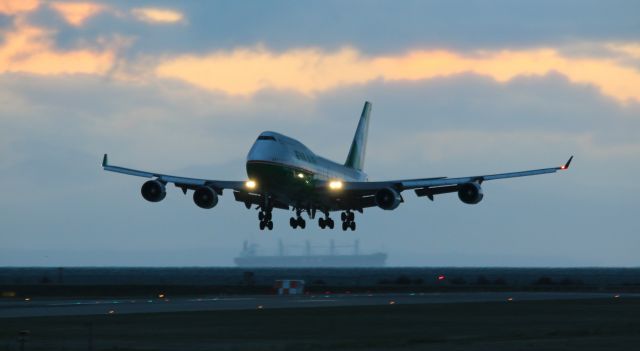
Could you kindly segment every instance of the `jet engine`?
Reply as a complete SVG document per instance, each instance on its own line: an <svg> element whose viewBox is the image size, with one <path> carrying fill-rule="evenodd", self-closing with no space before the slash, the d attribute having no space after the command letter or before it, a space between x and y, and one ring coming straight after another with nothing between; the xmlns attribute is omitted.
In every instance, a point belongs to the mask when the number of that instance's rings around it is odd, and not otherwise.
<svg viewBox="0 0 640 351"><path fill-rule="evenodd" d="M381 208L385 210L393 210L397 208L402 200L401 195L395 190L391 188L384 188L377 191L375 195L375 201L377 205Z"/></svg>
<svg viewBox="0 0 640 351"><path fill-rule="evenodd" d="M151 202L158 202L164 199L166 195L165 185L161 182L157 180L149 180L143 184L141 189L141 193L144 199Z"/></svg>
<svg viewBox="0 0 640 351"><path fill-rule="evenodd" d="M467 204L476 204L480 202L483 198L483 193L480 184L475 182L470 183L466 183L459 186L458 195L459 199L463 202Z"/></svg>
<svg viewBox="0 0 640 351"><path fill-rule="evenodd" d="M196 189L193 195L193 199L196 205L204 209L210 209L216 206L218 202L218 198L217 194L213 188L207 187L201 187Z"/></svg>

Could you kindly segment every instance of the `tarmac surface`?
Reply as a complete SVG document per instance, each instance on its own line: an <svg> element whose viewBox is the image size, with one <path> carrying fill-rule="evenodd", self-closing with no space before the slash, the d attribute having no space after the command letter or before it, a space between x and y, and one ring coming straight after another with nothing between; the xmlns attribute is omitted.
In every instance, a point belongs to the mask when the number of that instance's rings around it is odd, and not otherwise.
<svg viewBox="0 0 640 351"><path fill-rule="evenodd" d="M267 295L245 296L221 296L177 297L165 296L152 299L138 298L96 299L58 299L42 298L4 299L0 300L0 318L12 318L54 316L67 316L180 312L231 310L242 310L319 307L360 306L370 306L396 304L435 304L450 303L531 301L552 300L603 299L618 299L621 295L610 293L556 292L465 292L463 293L419 293L367 294L335 294L287 296ZM622 294L622 297L640 297L640 294Z"/></svg>

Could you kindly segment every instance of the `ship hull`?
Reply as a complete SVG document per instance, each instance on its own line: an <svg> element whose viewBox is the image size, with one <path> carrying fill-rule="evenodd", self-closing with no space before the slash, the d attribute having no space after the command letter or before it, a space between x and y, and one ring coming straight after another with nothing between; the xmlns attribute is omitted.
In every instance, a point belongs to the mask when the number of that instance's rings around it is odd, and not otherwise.
<svg viewBox="0 0 640 351"><path fill-rule="evenodd" d="M381 267L385 266L387 255L383 253L376 253L364 255L318 255L284 256L256 256L238 257L233 259L238 267Z"/></svg>

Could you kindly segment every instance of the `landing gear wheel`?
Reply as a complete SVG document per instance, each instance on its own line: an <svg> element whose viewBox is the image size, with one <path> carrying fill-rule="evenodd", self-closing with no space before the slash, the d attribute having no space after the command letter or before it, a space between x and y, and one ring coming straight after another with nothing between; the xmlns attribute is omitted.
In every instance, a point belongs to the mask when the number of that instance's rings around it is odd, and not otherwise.
<svg viewBox="0 0 640 351"><path fill-rule="evenodd" d="M272 230L273 228L273 223L270 219L267 223L267 226L268 230Z"/></svg>
<svg viewBox="0 0 640 351"><path fill-rule="evenodd" d="M347 218L347 214L344 212L342 212L341 215L341 219L344 223L345 222Z"/></svg>
<svg viewBox="0 0 640 351"><path fill-rule="evenodd" d="M264 230L265 228L265 223L264 221L260 221L259 228L260 226L260 230Z"/></svg>
<svg viewBox="0 0 640 351"><path fill-rule="evenodd" d="M297 221L298 223L297 222L298 226L302 229L305 229L306 224L305 220L300 217L299 217Z"/></svg>
<svg viewBox="0 0 640 351"><path fill-rule="evenodd" d="M272 217L272 213L270 212L266 212L265 217L264 215L265 220L270 221L271 221Z"/></svg>
<svg viewBox="0 0 640 351"><path fill-rule="evenodd" d="M342 230L345 231L347 230L348 224L347 222L342 222Z"/></svg>
<svg viewBox="0 0 640 351"><path fill-rule="evenodd" d="M348 220L351 222L353 222L355 218L355 216L353 212L348 212L347 217L348 215Z"/></svg>
<svg viewBox="0 0 640 351"><path fill-rule="evenodd" d="M260 211L258 215L259 220L262 221L265 219L265 215L264 211Z"/></svg>
<svg viewBox="0 0 640 351"><path fill-rule="evenodd" d="M331 229L335 228L334 227L334 223L333 219L329 218L328 217L327 223L328 221L327 226Z"/></svg>
<svg viewBox="0 0 640 351"><path fill-rule="evenodd" d="M325 229L325 228L327 225L327 223L324 218L319 218L318 223L321 229Z"/></svg>
<svg viewBox="0 0 640 351"><path fill-rule="evenodd" d="M291 217L290 220L290 226L294 229L296 229L297 225L297 222L295 218Z"/></svg>
<svg viewBox="0 0 640 351"><path fill-rule="evenodd" d="M351 230L351 231L355 231L356 227L356 223L352 221L349 226Z"/></svg>

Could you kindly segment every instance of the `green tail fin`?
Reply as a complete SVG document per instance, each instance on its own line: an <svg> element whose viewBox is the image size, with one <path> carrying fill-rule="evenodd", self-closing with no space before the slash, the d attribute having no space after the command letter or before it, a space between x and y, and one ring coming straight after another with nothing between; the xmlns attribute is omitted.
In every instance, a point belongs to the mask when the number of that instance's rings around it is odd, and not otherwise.
<svg viewBox="0 0 640 351"><path fill-rule="evenodd" d="M350 150L345 163L345 166L358 170L362 170L364 166L365 153L369 126L369 117L371 112L372 104L367 101L364 105L357 129L354 136Z"/></svg>

